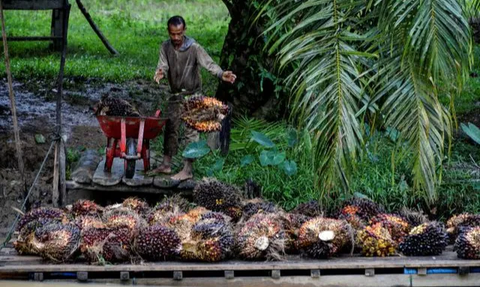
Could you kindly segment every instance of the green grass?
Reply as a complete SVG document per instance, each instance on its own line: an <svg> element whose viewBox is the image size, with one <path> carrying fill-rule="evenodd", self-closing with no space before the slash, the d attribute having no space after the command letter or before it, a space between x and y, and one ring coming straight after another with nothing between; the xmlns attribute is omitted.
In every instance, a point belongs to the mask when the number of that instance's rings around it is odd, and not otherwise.
<svg viewBox="0 0 480 287"><path fill-rule="evenodd" d="M68 35L68 49L65 73L66 77L95 78L113 82L121 82L133 79L152 79L157 63L160 43L168 39L166 23L171 16L182 15L187 21L187 35L194 37L207 51L218 62L230 19L228 11L221 0L198 0L194 1L184 0L169 0L165 1L143 0L136 1L116 0L85 0L83 3L98 26L120 55L116 57L111 56L89 25L74 1L71 1L72 5ZM59 68L59 53L51 50L47 42L9 42L9 48L13 77L18 80L33 78L48 78L53 79L57 76ZM50 35L51 11L5 11L7 35L14 36ZM217 79L203 71L204 85L211 94L216 87ZM3 60L0 67L4 71Z"/></svg>

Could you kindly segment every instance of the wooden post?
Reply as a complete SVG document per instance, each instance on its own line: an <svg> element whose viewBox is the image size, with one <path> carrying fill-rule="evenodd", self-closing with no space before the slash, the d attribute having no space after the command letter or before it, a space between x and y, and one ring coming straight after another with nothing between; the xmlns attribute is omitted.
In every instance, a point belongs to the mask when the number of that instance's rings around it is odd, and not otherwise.
<svg viewBox="0 0 480 287"><path fill-rule="evenodd" d="M54 39L53 42L53 48L57 51L62 51L63 39L59 38L63 36L63 32L62 30L64 26L64 15L65 13L63 9L53 9L52 12L51 33L51 37L59 37L58 39Z"/></svg>
<svg viewBox="0 0 480 287"><path fill-rule="evenodd" d="M12 117L13 125L13 129L15 142L17 157L18 168L20 172L22 183L26 186L24 170L23 154L19 134L19 129L16 110L15 96L14 96L12 75L11 73L9 56L4 17L2 2L2 0L0 0L0 14L2 30L2 37L4 49L6 70L8 82L8 87L11 106ZM25 188L24 193L25 198L27 190Z"/></svg>
<svg viewBox="0 0 480 287"><path fill-rule="evenodd" d="M100 39L104 45L110 52L111 54L116 55L119 53L113 48L97 26L96 25L92 19L90 15L80 0L76 0L76 2L83 15L84 15L90 25Z"/></svg>
<svg viewBox="0 0 480 287"><path fill-rule="evenodd" d="M62 37L62 50L59 75L58 78L58 89L56 105L56 131L59 138L55 146L54 176L53 179L53 188L52 201L54 206L64 206L66 203L66 181L65 177L66 169L66 159L64 142L62 137L63 135L61 115L61 106L63 94L63 85L64 69L66 60L67 38L68 23L70 8L71 7L67 0L65 0L64 3Z"/></svg>

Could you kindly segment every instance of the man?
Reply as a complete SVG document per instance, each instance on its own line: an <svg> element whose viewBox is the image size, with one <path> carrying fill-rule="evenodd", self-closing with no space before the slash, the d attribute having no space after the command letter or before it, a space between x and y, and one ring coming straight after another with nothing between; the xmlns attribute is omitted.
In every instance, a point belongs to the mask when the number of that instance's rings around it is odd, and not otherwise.
<svg viewBox="0 0 480 287"><path fill-rule="evenodd" d="M168 101L167 111L168 117L164 135L164 155L162 164L152 172L157 173L171 174L172 157L177 153L178 147L179 127L181 123L181 116L183 109L183 102L191 96L201 94L202 85L200 71L200 67L207 69L210 73L226 82L234 83L237 76L230 71L223 71L194 39L185 36L186 26L185 20L179 16L174 16L168 20L167 27L170 39L166 41L161 45L158 65L153 79L158 83L162 79L167 76L172 95ZM171 178L179 182L193 177L193 160L188 159L184 159L184 166L182 170ZM185 130L186 144L200 140L198 132L186 126Z"/></svg>

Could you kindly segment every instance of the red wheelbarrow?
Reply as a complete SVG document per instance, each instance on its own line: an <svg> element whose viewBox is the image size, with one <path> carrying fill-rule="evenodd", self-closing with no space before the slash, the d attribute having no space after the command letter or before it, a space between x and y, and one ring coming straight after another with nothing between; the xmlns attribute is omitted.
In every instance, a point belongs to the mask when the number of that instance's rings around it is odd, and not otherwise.
<svg viewBox="0 0 480 287"><path fill-rule="evenodd" d="M99 115L97 118L101 128L107 138L106 155L104 170L110 173L115 156L125 160L125 177L132 178L135 173L135 168L136 160L143 159L144 171L150 170L150 140L155 139L161 132L167 120L160 118L160 111L158 110L154 117L123 117ZM137 140L135 144L135 139Z"/></svg>

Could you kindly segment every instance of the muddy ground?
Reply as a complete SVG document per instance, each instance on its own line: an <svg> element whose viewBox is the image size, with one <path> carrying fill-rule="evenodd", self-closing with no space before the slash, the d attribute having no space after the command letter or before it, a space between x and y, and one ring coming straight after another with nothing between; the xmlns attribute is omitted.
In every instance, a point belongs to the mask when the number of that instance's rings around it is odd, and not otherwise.
<svg viewBox="0 0 480 287"><path fill-rule="evenodd" d="M20 208L23 202L25 189L30 187L50 146L56 123L56 96L55 82L36 81L18 82L14 83L17 113L24 156L25 174L27 186L22 183L21 176L17 170L17 162L9 97L6 80L2 79L0 83L0 239L4 237L14 220L16 213L12 207ZM96 80L66 79L64 91L64 101L62 105L62 121L63 131L67 138L67 148L85 148L98 149L104 147L106 140L90 108L105 94L126 99L135 105L142 114L150 115L160 106L161 100L167 96L165 86L159 86L154 83L145 81L134 81L120 84L106 83ZM52 205L53 154L51 154L29 198L28 204L32 207ZM43 135L46 143L37 143L34 135Z"/></svg>

